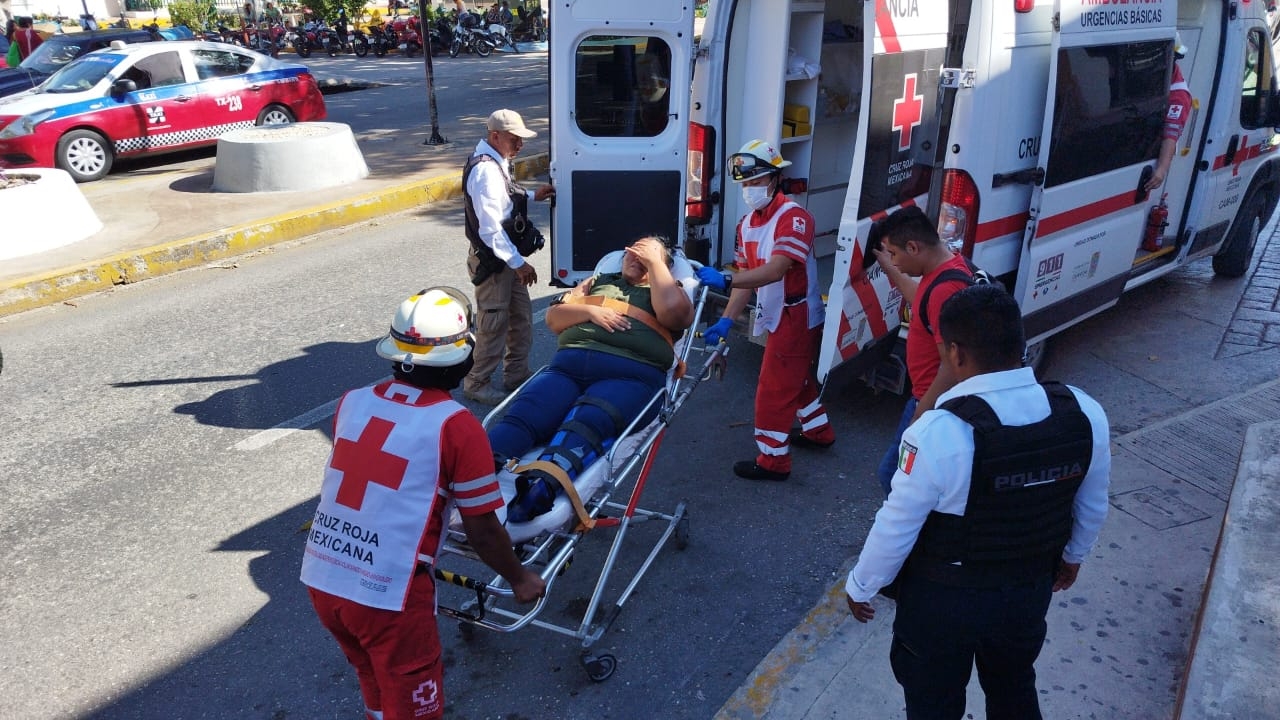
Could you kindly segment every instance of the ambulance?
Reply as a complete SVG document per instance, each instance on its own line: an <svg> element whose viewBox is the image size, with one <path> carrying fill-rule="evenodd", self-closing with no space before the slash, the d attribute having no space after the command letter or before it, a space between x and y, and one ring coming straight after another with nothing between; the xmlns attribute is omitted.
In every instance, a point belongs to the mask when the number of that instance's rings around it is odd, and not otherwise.
<svg viewBox="0 0 1280 720"><path fill-rule="evenodd" d="M866 251L871 225L899 207L916 204L934 218L945 241L1003 282L1022 307L1032 365L1051 336L1116 304L1122 294L1199 259L1210 258L1216 275L1238 278L1248 270L1257 239L1280 198L1280 103L1268 16L1264 0L710 0L701 19L702 6L670 0L576 0L554 4L551 13L551 175L559 190L551 234L553 282L570 285L588 274L598 258L643 234L658 233L681 242L691 257L719 266L733 262L735 226L747 209L723 166L725 158L753 137L773 143L791 164L784 173L789 194L812 213L828 308L819 371L822 380L839 365L885 389L903 390L904 300ZM1176 65L1193 99L1163 185L1145 191L1157 162Z"/></svg>

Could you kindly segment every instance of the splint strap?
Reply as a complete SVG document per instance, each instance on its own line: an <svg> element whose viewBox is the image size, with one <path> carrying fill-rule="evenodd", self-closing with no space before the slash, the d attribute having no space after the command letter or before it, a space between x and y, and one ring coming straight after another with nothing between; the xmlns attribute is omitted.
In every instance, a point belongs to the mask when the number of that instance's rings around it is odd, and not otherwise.
<svg viewBox="0 0 1280 720"><path fill-rule="evenodd" d="M604 400L590 396L581 396L574 405L591 406L599 409L608 415L614 425L614 435L620 435L627 426L628 422L625 418L614 405Z"/></svg>
<svg viewBox="0 0 1280 720"><path fill-rule="evenodd" d="M670 345L674 348L674 340L669 330L659 323L655 316L642 309L623 301L599 295L584 296L567 293L563 302L570 304L582 304L600 306L613 310L641 322L659 335ZM686 369L686 364L678 359L674 374L677 379L684 376Z"/></svg>
<svg viewBox="0 0 1280 720"><path fill-rule="evenodd" d="M556 480L562 487L570 501L579 520L577 531L588 530L592 529L597 521L589 515L574 485L563 468L552 462L541 460L537 460L514 469L515 473L522 474L528 471L537 470L545 473Z"/></svg>

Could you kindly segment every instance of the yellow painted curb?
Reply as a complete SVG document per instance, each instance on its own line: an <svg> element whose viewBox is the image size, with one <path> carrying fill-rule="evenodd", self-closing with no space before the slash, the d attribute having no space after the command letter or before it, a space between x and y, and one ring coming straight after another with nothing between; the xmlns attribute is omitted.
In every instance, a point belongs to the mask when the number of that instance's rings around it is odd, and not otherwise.
<svg viewBox="0 0 1280 720"><path fill-rule="evenodd" d="M773 704L779 697L779 692L795 670L812 656L814 650L834 632L850 613L846 602L845 580L841 580L829 588L817 605L771 651L756 667L747 679L714 716L714 720L741 720L766 717Z"/></svg>
<svg viewBox="0 0 1280 720"><path fill-rule="evenodd" d="M202 265L279 243L298 239L327 230L359 223L439 201L459 198L462 194L460 170L453 173L367 193L332 203L282 214L245 224L116 255L89 263L12 281L0 289L0 316L12 315L122 285ZM513 161L514 174L519 178L533 177L546 171L549 165L548 155L544 153Z"/></svg>

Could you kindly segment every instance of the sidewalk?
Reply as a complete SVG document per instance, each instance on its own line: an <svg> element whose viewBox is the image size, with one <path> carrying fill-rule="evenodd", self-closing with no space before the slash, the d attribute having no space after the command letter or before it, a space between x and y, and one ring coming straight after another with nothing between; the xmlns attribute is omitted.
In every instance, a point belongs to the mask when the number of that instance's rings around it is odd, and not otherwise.
<svg viewBox="0 0 1280 720"><path fill-rule="evenodd" d="M1098 542L1071 590L1056 594L1048 615L1049 633L1036 667L1045 718L1168 719L1275 717L1280 701L1280 579L1274 564L1280 548L1280 380L1273 381L1112 439L1111 509ZM791 720L904 718L903 699L888 662L895 604L878 596L876 619L863 626L846 609L843 578L855 558L851 558L820 604L774 648L717 714L716 720L755 718ZM1280 230L1272 230L1269 243L1259 242L1262 262L1235 314L1250 310L1268 333L1280 320ZM985 719L983 695L974 673L969 686L966 718ZM1226 347L1249 340L1226 331Z"/></svg>

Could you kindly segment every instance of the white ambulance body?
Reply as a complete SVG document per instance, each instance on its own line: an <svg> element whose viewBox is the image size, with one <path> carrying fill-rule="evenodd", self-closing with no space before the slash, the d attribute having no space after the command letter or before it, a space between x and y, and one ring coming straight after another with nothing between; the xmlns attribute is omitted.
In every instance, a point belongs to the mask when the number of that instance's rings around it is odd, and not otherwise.
<svg viewBox="0 0 1280 720"><path fill-rule="evenodd" d="M726 157L752 137L774 142L788 161L792 196L814 214L828 305L820 376L845 363L878 386L901 390L902 298L865 251L870 224L905 204L924 206L948 242L1002 280L1019 301L1031 345L1115 304L1122 293L1199 258L1212 256L1216 273L1234 278L1246 272L1257 237L1280 196L1280 112L1267 12L1262 0L818 0L713 0L697 46L687 44L692 7L668 0L632 4L623 0L591 0L559 4L552 14L552 175L560 191L551 234L556 279L569 284L590 272L587 262L651 229L681 239L691 256L717 265L733 261L735 225L747 209L722 168ZM655 37L665 44L668 122L653 134L582 139L583 83L603 81L583 69L585 38L599 44L615 36ZM1188 51L1177 62L1195 100L1163 187L1140 192L1156 163L1173 70L1175 32ZM1149 219L1162 198L1169 213L1155 250L1142 249ZM609 56L620 72L638 52L653 54L648 42ZM625 78L610 74L613 96L626 103ZM672 232L671 203L679 202L686 220ZM599 20L624 7L644 18ZM564 205L591 205L588 222ZM677 202L667 194L674 184L682 188Z"/></svg>

